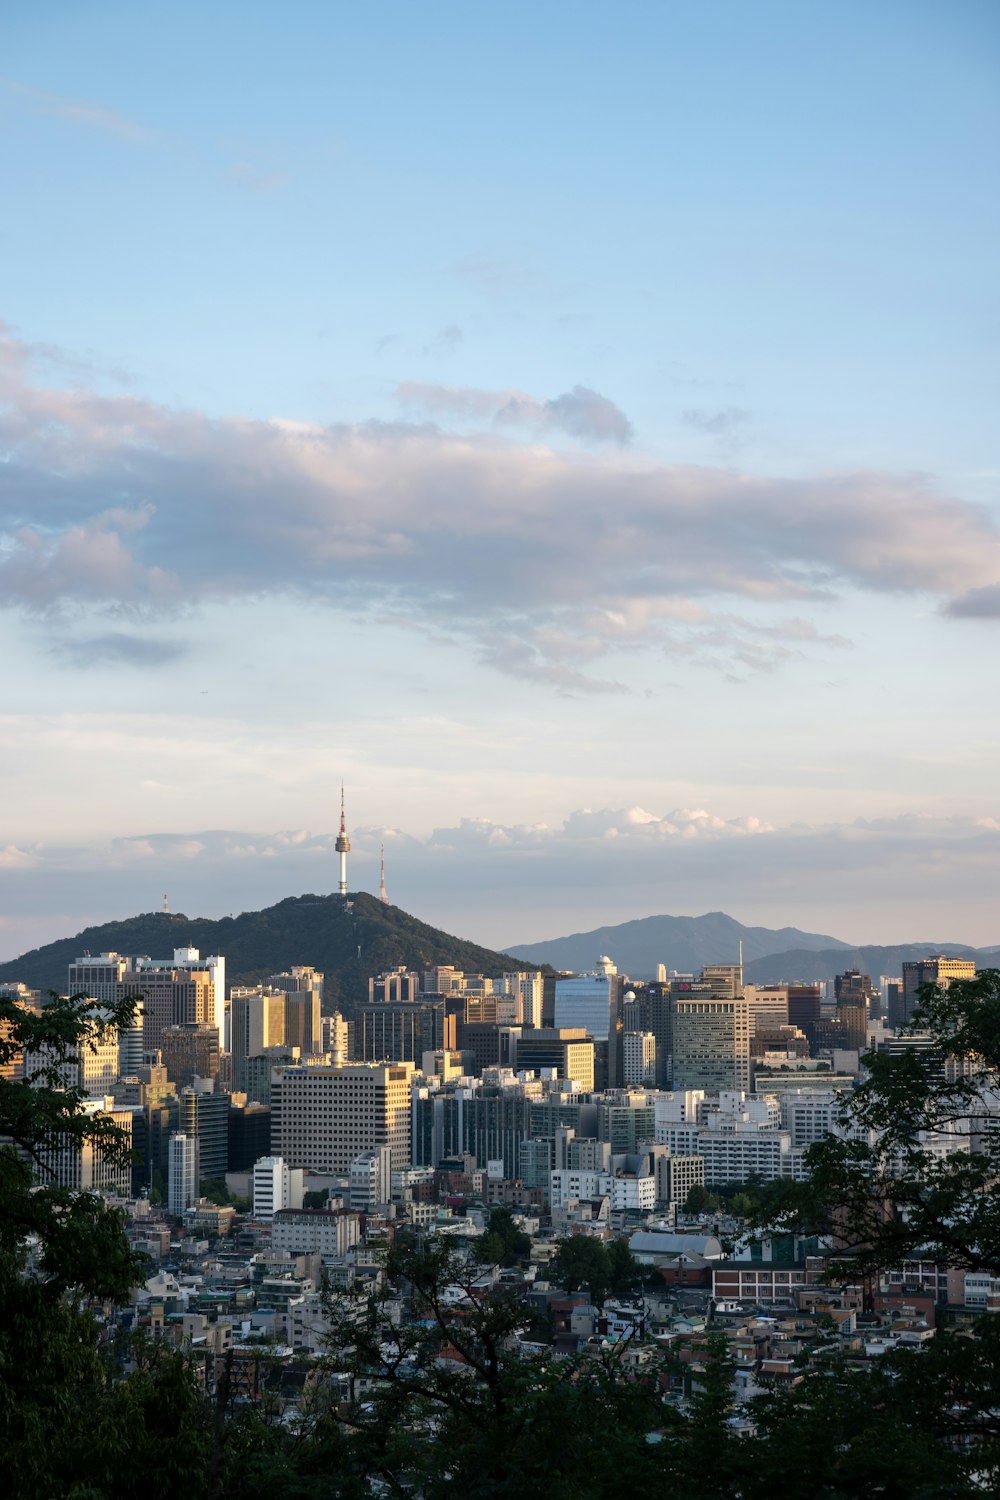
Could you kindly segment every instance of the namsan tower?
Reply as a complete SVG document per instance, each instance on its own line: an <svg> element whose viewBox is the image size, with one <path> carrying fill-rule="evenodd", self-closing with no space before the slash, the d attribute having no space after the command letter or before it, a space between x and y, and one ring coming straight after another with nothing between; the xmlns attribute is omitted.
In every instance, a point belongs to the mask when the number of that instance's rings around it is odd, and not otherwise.
<svg viewBox="0 0 1000 1500"><path fill-rule="evenodd" d="M334 846L340 857L340 868L339 893L341 897L347 897L347 862L346 857L351 847L346 828L344 793L344 786L342 782L341 795L341 817L339 834Z"/></svg>
<svg viewBox="0 0 1000 1500"><path fill-rule="evenodd" d="M385 881L384 843L381 848L380 883L380 899L383 903L388 904L388 898Z"/></svg>

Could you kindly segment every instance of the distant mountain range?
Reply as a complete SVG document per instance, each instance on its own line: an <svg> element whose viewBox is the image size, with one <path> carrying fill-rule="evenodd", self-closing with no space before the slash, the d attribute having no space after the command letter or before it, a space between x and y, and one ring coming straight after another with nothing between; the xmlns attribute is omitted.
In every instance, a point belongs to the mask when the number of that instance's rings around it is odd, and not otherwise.
<svg viewBox="0 0 1000 1500"><path fill-rule="evenodd" d="M784 980L797 980L805 983L831 979L848 968L857 968L877 980L880 975L900 977L903 962L917 961L935 953L973 959L978 969L1000 967L1000 948L978 949L958 943L928 942L886 946L839 947L834 949L808 950L801 947L764 956L745 966L744 977L747 982L778 983Z"/></svg>
<svg viewBox="0 0 1000 1500"><path fill-rule="evenodd" d="M366 893L356 893L347 904L337 895L308 895L286 899L269 908L219 920L189 918L181 914L149 913L89 928L70 938L59 940L0 965L0 982L21 981L40 990L66 991L69 963L86 952L171 957L175 947L197 947L203 957L218 953L226 957L228 983L256 983L295 964L308 964L324 972L326 1002L351 1014L357 1003L367 999L369 976L401 964L418 972L439 963L495 977L517 966L511 958L438 930Z"/></svg>
<svg viewBox="0 0 1000 1500"><path fill-rule="evenodd" d="M1000 949L975 949L960 943L916 943L886 947L870 946L857 947L827 935L806 933L793 928L747 927L720 911L696 917L653 916L541 942L510 945L510 953L522 961L575 971L592 969L599 955L608 954L621 970L637 980L654 978L659 963L679 972L696 972L708 963L737 963L742 940L745 979L749 982L812 981L829 978L854 966L871 975L899 975L902 962L942 952L973 958L981 968L1000 965Z"/></svg>

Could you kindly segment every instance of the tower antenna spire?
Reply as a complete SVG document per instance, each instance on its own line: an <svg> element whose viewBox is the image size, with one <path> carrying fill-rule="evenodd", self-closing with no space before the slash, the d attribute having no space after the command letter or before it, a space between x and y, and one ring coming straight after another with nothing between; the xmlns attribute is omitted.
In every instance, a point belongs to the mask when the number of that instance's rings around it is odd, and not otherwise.
<svg viewBox="0 0 1000 1500"><path fill-rule="evenodd" d="M384 843L380 847L380 900L384 903L388 904L388 899L385 880Z"/></svg>
<svg viewBox="0 0 1000 1500"><path fill-rule="evenodd" d="M335 844L335 848L340 858L339 895L345 899L347 895L347 862L346 857L350 850L351 846L346 827L344 784L342 780L341 791L341 810L340 831Z"/></svg>

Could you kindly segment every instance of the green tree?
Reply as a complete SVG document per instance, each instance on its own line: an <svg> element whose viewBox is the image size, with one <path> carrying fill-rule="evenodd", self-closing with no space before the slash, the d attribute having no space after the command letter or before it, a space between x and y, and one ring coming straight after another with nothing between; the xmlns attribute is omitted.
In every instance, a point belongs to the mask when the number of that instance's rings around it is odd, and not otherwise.
<svg viewBox="0 0 1000 1500"><path fill-rule="evenodd" d="M899 1265L912 1254L964 1269L1000 1273L1000 1132L994 1126L1000 1094L1000 970L990 970L944 989L926 986L908 1033L914 1046L898 1051L865 1054L866 1077L842 1104L841 1133L814 1144L807 1153L808 1182L773 1184L757 1212L761 1223L832 1235L836 1251L829 1273L836 1279L863 1279Z"/></svg>
<svg viewBox="0 0 1000 1500"><path fill-rule="evenodd" d="M474 1254L476 1261L481 1264L508 1268L528 1258L531 1246L530 1236L518 1225L512 1209L505 1205L496 1205L491 1209L486 1232L476 1244Z"/></svg>
<svg viewBox="0 0 1000 1500"><path fill-rule="evenodd" d="M39 1016L0 996L0 1309L0 1440L6 1488L21 1500L46 1500L66 1494L94 1500L138 1491L165 1496L182 1476L194 1497L201 1493L203 1409L187 1362L165 1349L126 1379L102 1339L87 1302L120 1303L146 1274L144 1260L132 1252L124 1232L124 1217L97 1195L60 1187L51 1180L50 1163L60 1153L92 1147L111 1163L130 1160L129 1139L111 1118L86 1112L80 1087L66 1087L68 1065L79 1047L89 1047L131 1021L134 999L104 1007L84 997L52 997ZM31 1078L13 1076L23 1058Z"/></svg>
<svg viewBox="0 0 1000 1500"><path fill-rule="evenodd" d="M718 1206L718 1200L703 1184L695 1183L690 1188L684 1203L684 1212L690 1214L700 1214Z"/></svg>
<svg viewBox="0 0 1000 1500"><path fill-rule="evenodd" d="M586 1288L594 1304L602 1306L611 1288L611 1268L607 1249L601 1240L586 1234L577 1234L560 1241L549 1268L552 1281L570 1293Z"/></svg>

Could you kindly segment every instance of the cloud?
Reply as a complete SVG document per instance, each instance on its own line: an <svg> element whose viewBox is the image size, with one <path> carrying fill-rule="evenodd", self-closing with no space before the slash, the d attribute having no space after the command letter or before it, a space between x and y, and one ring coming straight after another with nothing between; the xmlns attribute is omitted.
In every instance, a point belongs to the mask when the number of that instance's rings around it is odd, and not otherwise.
<svg viewBox="0 0 1000 1500"><path fill-rule="evenodd" d="M697 428L718 440L723 445L734 445L740 434L740 430L750 418L750 412L736 407L729 407L711 413L701 409L686 409L681 414L682 419L686 425Z"/></svg>
<svg viewBox="0 0 1000 1500"><path fill-rule="evenodd" d="M624 444L630 440L633 430L628 418L610 399L581 385L551 400L540 400L526 393L510 390L501 392L420 382L406 381L397 386L394 396L402 404L440 415L475 421L489 421L497 428L527 428L539 433L559 431L578 438Z"/></svg>
<svg viewBox="0 0 1000 1500"><path fill-rule="evenodd" d="M77 636L55 641L51 647L52 653L74 667L83 668L107 664L152 668L168 664L186 653L188 648L184 642L112 631L97 635Z"/></svg>
<svg viewBox="0 0 1000 1500"><path fill-rule="evenodd" d="M453 324L445 327L428 343L423 346L421 351L425 357L442 357L452 353L461 343L463 339L463 330L458 326Z"/></svg>
<svg viewBox="0 0 1000 1500"><path fill-rule="evenodd" d="M1000 619L1000 582L970 589L946 602L945 612L954 618L977 619Z"/></svg>
<svg viewBox="0 0 1000 1500"><path fill-rule="evenodd" d="M361 620L393 619L460 646L495 668L549 682L557 691L618 690L621 669L594 670L602 661L652 650L736 673L772 668L793 654L842 646L818 628L809 613L847 590L936 598L957 613L981 613L1000 581L1000 535L987 509L942 493L926 476L869 471L776 478L719 467L667 464L630 452L583 453L513 440L509 421L471 434L409 423L319 424L283 419L212 418L129 396L32 384L26 348L7 337L0 349L0 602L36 611L127 610L139 624L206 601L304 594ZM461 403L473 417L504 410L520 395L418 387L413 400ZM536 404L551 424L608 418L580 390ZM981 590L976 612L964 602Z"/></svg>
<svg viewBox="0 0 1000 1500"><path fill-rule="evenodd" d="M773 827L752 812L726 816L702 807L661 810L580 808L551 822L512 824L471 816L421 837L375 824L351 828L350 888L377 892L380 846L385 844L390 898L429 921L496 947L651 914L726 910L741 920L776 927L790 923L857 942L933 941L1000 942L993 893L1000 868L1000 819L992 809L959 818L922 815ZM295 893L336 889L336 827L321 832L296 829L277 832L211 831L152 833L82 847L14 846L0 852L0 892L6 920L0 924L7 953L53 939L95 921L157 909L166 890L172 910L209 916L254 909Z"/></svg>
<svg viewBox="0 0 1000 1500"><path fill-rule="evenodd" d="M93 101L73 98L31 87L10 79L2 79L5 88L24 99L35 112L96 128L123 138L138 141L149 140L153 133L146 127L114 110Z"/></svg>

